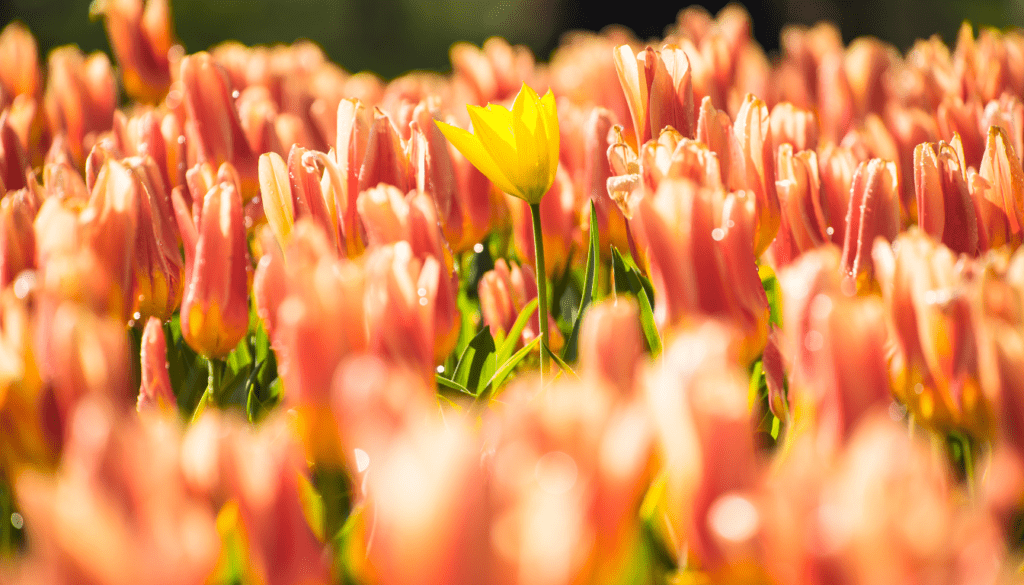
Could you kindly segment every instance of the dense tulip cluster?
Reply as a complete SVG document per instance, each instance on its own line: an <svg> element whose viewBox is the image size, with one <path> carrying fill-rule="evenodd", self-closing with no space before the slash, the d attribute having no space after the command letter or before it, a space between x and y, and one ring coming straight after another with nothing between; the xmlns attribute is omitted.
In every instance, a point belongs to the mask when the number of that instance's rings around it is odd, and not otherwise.
<svg viewBox="0 0 1024 585"><path fill-rule="evenodd" d="M621 29L567 35L547 66L500 38L451 48L452 74L413 72L389 82L338 68L313 44L251 48L230 42L190 55L175 41L166 0L104 0L92 7L105 23L115 59L61 46L42 63L30 31L15 22L0 33L0 580L13 584L606 583L1010 583L1022 580L1024 531L1024 33L963 27L952 51L935 36L903 54L876 38L843 43L833 24L784 28L781 54L770 60L752 38L750 16L734 5L713 17L701 9L684 9L664 39L645 45Z"/></svg>

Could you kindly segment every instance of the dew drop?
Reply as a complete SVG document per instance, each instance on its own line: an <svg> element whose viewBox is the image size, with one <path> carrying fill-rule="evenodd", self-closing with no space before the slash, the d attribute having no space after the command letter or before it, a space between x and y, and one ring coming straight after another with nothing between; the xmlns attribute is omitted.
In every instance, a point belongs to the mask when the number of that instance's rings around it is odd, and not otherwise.
<svg viewBox="0 0 1024 585"><path fill-rule="evenodd" d="M233 100L234 99L238 99L239 95L240 97L240 92L236 89L237 90L233 90L231 94Z"/></svg>
<svg viewBox="0 0 1024 585"><path fill-rule="evenodd" d="M363 449L355 448L354 451L355 458L358 472L364 472L368 467L370 462L370 458L368 454Z"/></svg>
<svg viewBox="0 0 1024 585"><path fill-rule="evenodd" d="M177 142L179 145L183 145L185 142L185 136L183 135L179 135L177 138Z"/></svg>
<svg viewBox="0 0 1024 585"><path fill-rule="evenodd" d="M35 288L36 282L36 273L33 271L23 271L16 279L13 285L15 296L19 299L23 299L28 295L31 290Z"/></svg>
<svg viewBox="0 0 1024 585"><path fill-rule="evenodd" d="M484 247L482 243L478 243L474 245L473 249L475 253L482 253L484 249Z"/></svg>
<svg viewBox="0 0 1024 585"><path fill-rule="evenodd" d="M720 241L724 239L725 235L725 231L721 228L716 228L712 230L712 237L714 241Z"/></svg>
<svg viewBox="0 0 1024 585"><path fill-rule="evenodd" d="M915 384L914 389L915 394L920 395L923 393L924 389L923 384L919 383Z"/></svg>
<svg viewBox="0 0 1024 585"><path fill-rule="evenodd" d="M445 369L443 365L439 365L438 367L437 365L436 372L439 374L443 374L445 371Z"/></svg>
<svg viewBox="0 0 1024 585"><path fill-rule="evenodd" d="M428 303L428 301L426 297L420 297L419 300L419 304L422 306L426 306Z"/></svg>
<svg viewBox="0 0 1024 585"><path fill-rule="evenodd" d="M419 288L417 292L417 294L421 297L425 297L427 294L427 289L423 288Z"/></svg>
<svg viewBox="0 0 1024 585"><path fill-rule="evenodd" d="M727 540L733 542L744 542L754 536L758 529L760 520L758 512L754 505L747 498L734 494L728 494L719 498L713 503L708 512L708 523L715 533Z"/></svg>
<svg viewBox="0 0 1024 585"><path fill-rule="evenodd" d="M22 515L17 512L13 512L11 516L10 520L13 527L19 530L23 528L24 524L24 519Z"/></svg>
<svg viewBox="0 0 1024 585"><path fill-rule="evenodd" d="M832 226L826 228L826 233L829 237L830 236L834 235L835 230L834 229Z"/></svg>
<svg viewBox="0 0 1024 585"><path fill-rule="evenodd" d="M141 317L141 313L139 312L134 312L132 316L133 320L138 321Z"/></svg>

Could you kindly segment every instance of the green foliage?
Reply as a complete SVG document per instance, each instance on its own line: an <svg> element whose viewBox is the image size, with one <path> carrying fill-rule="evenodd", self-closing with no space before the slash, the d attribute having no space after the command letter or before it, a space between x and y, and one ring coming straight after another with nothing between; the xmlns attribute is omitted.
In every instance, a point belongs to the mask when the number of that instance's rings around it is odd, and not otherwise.
<svg viewBox="0 0 1024 585"><path fill-rule="evenodd" d="M578 338L585 311L594 299L594 290L597 285L599 258L598 246L599 246L598 230L595 207L593 202L591 202L590 224L587 260L584 275L584 284L578 312L575 317L570 336L567 340L563 353L564 360L571 363L576 361L578 357Z"/></svg>
<svg viewBox="0 0 1024 585"><path fill-rule="evenodd" d="M653 288L648 280L642 276L632 259L624 258L613 245L611 249L613 268L614 291L631 294L636 298L639 306L639 318L647 347L653 356L659 356L662 350L661 338L654 320L653 309Z"/></svg>

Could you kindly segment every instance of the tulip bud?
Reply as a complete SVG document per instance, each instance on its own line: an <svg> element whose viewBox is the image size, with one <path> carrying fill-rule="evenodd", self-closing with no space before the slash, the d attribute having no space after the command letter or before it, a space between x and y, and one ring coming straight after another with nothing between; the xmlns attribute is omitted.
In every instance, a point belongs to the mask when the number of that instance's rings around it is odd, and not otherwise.
<svg viewBox="0 0 1024 585"><path fill-rule="evenodd" d="M289 240L295 219L294 203L288 178L288 170L283 158L274 151L260 155L258 166L258 173L261 189L261 199L268 224L276 239L279 247L283 249Z"/></svg>
<svg viewBox="0 0 1024 585"><path fill-rule="evenodd" d="M727 113L714 108L710 98L705 98L701 103L696 133L697 141L704 144L717 155L721 176L721 183L727 183L730 176L731 162L733 154L732 136L730 131L732 124Z"/></svg>
<svg viewBox="0 0 1024 585"><path fill-rule="evenodd" d="M132 269L138 236L140 197L140 183L129 169L113 160L108 160L101 168L88 205L78 218L81 229L83 244L101 265L104 271L89 275L90 287L100 286L91 300L99 313L127 320L134 303L134 281Z"/></svg>
<svg viewBox="0 0 1024 585"><path fill-rule="evenodd" d="M776 260L783 265L803 252L812 249L830 241L830 236L827 230L832 219L825 214L830 210L822 202L817 156L814 151L803 151L794 155L791 144L786 143L779 146L777 162L778 167L776 184L782 212L782 225L778 236L773 245Z"/></svg>
<svg viewBox="0 0 1024 585"><path fill-rule="evenodd" d="M871 258L871 249L876 237L882 237L891 242L897 237L900 226L899 190L895 162L873 159L859 165L853 179L850 202L846 218L846 230L842 258L842 269L847 279L846 290L862 290L871 284L873 277L873 264Z"/></svg>
<svg viewBox="0 0 1024 585"><path fill-rule="evenodd" d="M184 264L178 248L181 240L173 214L170 198L164 189L159 170L152 158L147 157L142 160L135 157L126 160L141 184L138 231L136 241L135 268L135 292L134 311L141 315L136 321L154 316L164 320L168 319L180 303L183 290Z"/></svg>
<svg viewBox="0 0 1024 585"><path fill-rule="evenodd" d="M176 412L177 404L170 380L168 370L166 340L161 321L155 317L150 317L147 321L143 332L141 344L141 384L136 408L140 412L153 409L165 412Z"/></svg>
<svg viewBox="0 0 1024 585"><path fill-rule="evenodd" d="M240 187L245 195L257 189L257 162L242 128L229 81L223 69L208 53L200 52L183 58L180 67L180 76L188 119L187 124L195 135L199 162L207 162L216 167L227 161L237 168L242 181Z"/></svg>
<svg viewBox="0 0 1024 585"><path fill-rule="evenodd" d="M883 284L883 291L888 291L886 300L900 352L894 362L894 392L923 425L942 430L963 430L977 437L989 437L994 429L994 416L991 405L984 398L979 382L979 351L975 334L975 317L954 255L949 249L916 230L900 236L896 243L891 281ZM885 247L881 247L876 253L891 254Z"/></svg>
<svg viewBox="0 0 1024 585"><path fill-rule="evenodd" d="M23 270L35 268L36 240L33 225L38 205L28 191L20 190L7 194L0 202L0 289L7 288Z"/></svg>
<svg viewBox="0 0 1024 585"><path fill-rule="evenodd" d="M636 381L644 350L636 304L630 299L620 299L614 302L606 301L589 307L580 331L579 344L580 368L585 376L591 376L612 387L623 396L630 396L636 388Z"/></svg>
<svg viewBox="0 0 1024 585"><path fill-rule="evenodd" d="M777 104L772 108L769 121L772 132L773 151L778 152L779 146L784 143L790 144L795 151L814 150L818 144L819 124L817 116L813 111L800 108L788 102L782 102Z"/></svg>
<svg viewBox="0 0 1024 585"><path fill-rule="evenodd" d="M143 0L102 0L90 5L90 17L103 16L108 38L120 66L123 84L129 96L138 101L153 103L163 99L171 83L170 63L168 54L171 48L171 26L168 0L148 0L143 7Z"/></svg>
<svg viewBox="0 0 1024 585"><path fill-rule="evenodd" d="M914 169L918 224L921 229L956 252L974 255L978 249L978 224L973 203L966 183L963 164L955 150L943 142L936 144L920 143L914 150Z"/></svg>
<svg viewBox="0 0 1024 585"><path fill-rule="evenodd" d="M436 205L439 222L445 238L456 252L470 249L477 241L465 241L462 236L467 230L468 216L464 216L463 203L460 199L457 179L447 140L436 125L426 104L421 102L415 108L411 125L412 137L410 158L415 176L416 189L430 194ZM469 233L476 234L479 229L468 229Z"/></svg>
<svg viewBox="0 0 1024 585"><path fill-rule="evenodd" d="M650 273L656 296L655 319L662 328L681 326L697 313L727 319L747 335L738 349L745 359L752 359L760 353L767 337L768 317L767 299L758 277L750 242L754 217L752 196L743 192L728 195L698 186L689 181L665 180L655 193L641 199L638 211L637 238L645 247L651 266Z"/></svg>
<svg viewBox="0 0 1024 585"><path fill-rule="evenodd" d="M61 47L51 52L48 59L48 78L44 101L46 114L52 126L50 131L55 135L61 133L65 135L68 147L77 166L81 168L85 155L95 141L95 132L104 131L112 126L116 100L116 87L109 61L105 55L97 53L86 58L77 47Z"/></svg>
<svg viewBox="0 0 1024 585"><path fill-rule="evenodd" d="M197 227L198 239L193 257L187 268L187 282L181 307L181 323L182 335L192 348L205 357L219 359L231 352L248 330L248 273L250 269L239 192L230 183L221 183L212 187L205 195L202 214Z"/></svg>
<svg viewBox="0 0 1024 585"><path fill-rule="evenodd" d="M478 283L478 292L484 324L490 327L492 332L500 331L509 332L523 308L537 296L536 282L531 267L526 265L520 266L513 264L511 269L505 259L497 259L494 268L483 275ZM524 328L521 337L521 344L529 344L539 333L539 318L535 311ZM548 345L554 351L559 351L564 341L553 319L549 322L549 334L551 338Z"/></svg>
<svg viewBox="0 0 1024 585"><path fill-rule="evenodd" d="M978 122L981 118L981 104L975 100L964 101L956 95L945 95L936 112L936 117L940 138L951 143L955 134L960 137L965 157L962 161L964 168L969 167L978 168L983 154L985 141Z"/></svg>
<svg viewBox="0 0 1024 585"><path fill-rule="evenodd" d="M0 186L12 191L26 187L26 170L30 171L29 160L17 136L8 121L9 113L5 110L0 116Z"/></svg>
<svg viewBox="0 0 1024 585"><path fill-rule="evenodd" d="M27 95L37 99L42 88L37 46L36 41L27 27L17 20L5 26L0 36L0 89L10 100L19 95ZM4 108L7 103L0 103Z"/></svg>
<svg viewBox="0 0 1024 585"><path fill-rule="evenodd" d="M665 45L660 51L648 46L644 52L634 56L630 45L622 45L614 51L616 69L632 115L635 141L638 146L655 137L667 126L671 126L684 136L694 138L694 112L690 65L686 53L678 47Z"/></svg>
<svg viewBox="0 0 1024 585"><path fill-rule="evenodd" d="M1015 153L1005 130L998 126L991 126L988 132L985 151L977 175L985 181L984 189L976 189L984 199L1003 214L1008 228L1005 234L1000 234L995 225L987 226L989 234L988 242L990 247L997 247L1005 243L1018 244L1022 238L1022 225L1024 225L1024 173L1020 160ZM983 219L990 214L982 213ZM976 201L979 194L975 194ZM998 216L997 220L1004 219Z"/></svg>
<svg viewBox="0 0 1024 585"><path fill-rule="evenodd" d="M890 400L889 379L885 348L887 332L883 305L874 297L849 297L842 293L839 250L830 245L806 253L778 274L783 296L783 320L787 325L783 348L793 363L789 397L794 417L794 428L805 428L814 433L819 448L837 447L843 444L866 411L888 406Z"/></svg>
<svg viewBox="0 0 1024 585"><path fill-rule="evenodd" d="M346 256L351 257L359 255L364 247L362 228L359 222L357 207L357 198L361 190L359 186L359 175L367 150L368 137L371 123L366 108L357 100L342 99L338 106L337 146L335 154L341 179L341 189L334 189L335 203L345 241Z"/></svg>
<svg viewBox="0 0 1024 585"><path fill-rule="evenodd" d="M406 192L413 186L414 180L403 141L387 115L375 108L373 121L370 127L366 148L366 153L359 171L358 193L381 183L391 184Z"/></svg>
<svg viewBox="0 0 1024 585"><path fill-rule="evenodd" d="M764 103L749 93L737 114L733 129L735 150L729 166L729 185L732 190L745 189L751 191L755 197L754 255L758 258L775 237L779 227L781 213L775 183L775 165L768 111Z"/></svg>

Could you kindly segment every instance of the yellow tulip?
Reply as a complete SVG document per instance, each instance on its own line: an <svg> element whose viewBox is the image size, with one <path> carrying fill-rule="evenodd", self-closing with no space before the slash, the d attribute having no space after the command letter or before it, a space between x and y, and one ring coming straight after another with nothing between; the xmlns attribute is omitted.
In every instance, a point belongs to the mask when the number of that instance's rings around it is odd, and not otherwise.
<svg viewBox="0 0 1024 585"><path fill-rule="evenodd" d="M437 125L448 140L500 190L534 204L538 203L554 182L559 156L559 130L554 97L550 90L541 98L525 82L515 100L511 111L502 106L489 104L485 107L468 105L467 109L473 125L474 133L436 120Z"/></svg>

